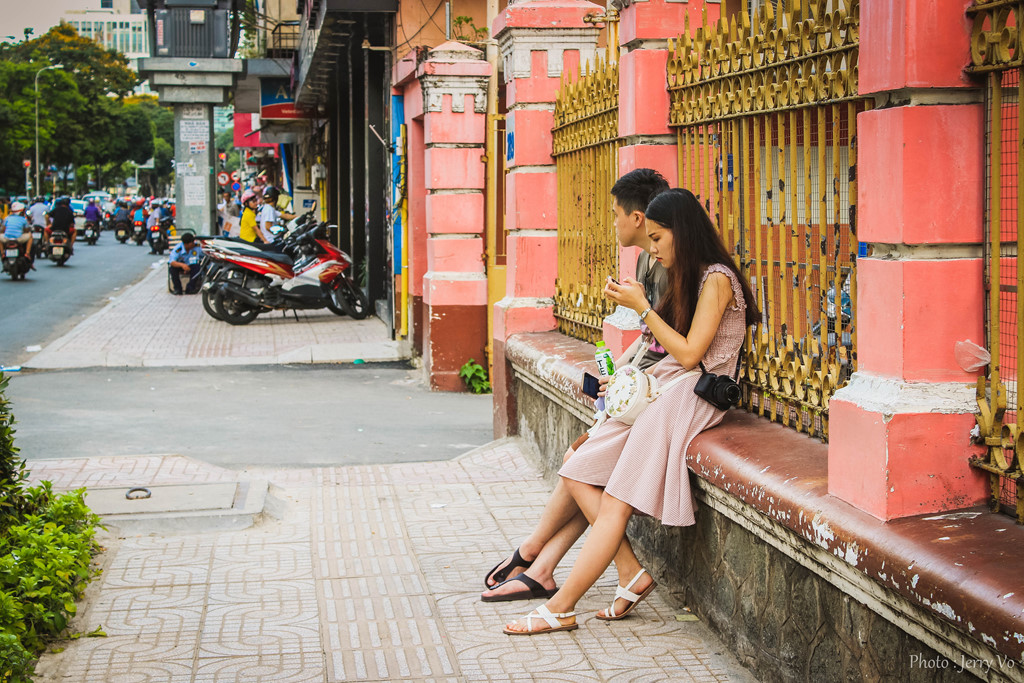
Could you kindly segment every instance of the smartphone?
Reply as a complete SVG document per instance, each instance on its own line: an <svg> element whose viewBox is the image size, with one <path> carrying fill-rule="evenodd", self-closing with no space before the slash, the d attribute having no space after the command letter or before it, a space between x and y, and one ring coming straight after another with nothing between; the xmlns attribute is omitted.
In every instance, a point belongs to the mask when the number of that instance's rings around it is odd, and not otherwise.
<svg viewBox="0 0 1024 683"><path fill-rule="evenodd" d="M591 397L597 400L600 387L598 378L588 373L584 373L582 385L582 392L586 395Z"/></svg>

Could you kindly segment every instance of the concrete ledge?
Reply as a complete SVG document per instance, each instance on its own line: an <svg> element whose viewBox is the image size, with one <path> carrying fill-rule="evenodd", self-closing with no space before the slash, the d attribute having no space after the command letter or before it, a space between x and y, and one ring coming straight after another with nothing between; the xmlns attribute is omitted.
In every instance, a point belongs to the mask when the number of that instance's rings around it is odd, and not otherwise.
<svg viewBox="0 0 1024 683"><path fill-rule="evenodd" d="M827 445L767 420L734 409L719 426L696 437L686 459L710 505L956 663L964 659L990 662L1010 680L1020 675L1024 657L1024 596L1018 577L999 568L1020 565L1024 558L1024 530L1008 518L982 508L905 518L885 523L827 493Z"/></svg>
<svg viewBox="0 0 1024 683"><path fill-rule="evenodd" d="M793 658L776 676L799 679L798 670L815 671L814 663L800 662L786 638L807 638L802 646L812 660L820 649L835 654L848 649L847 660L862 656L856 667L861 675L882 675L882 662L856 652L867 643L841 642L844 635L824 649L813 623L831 623L827 613L836 602L834 592L880 618L886 625L872 626L878 649L898 635L902 642L889 644L907 655L905 661L883 664L899 677L930 656L943 655L948 665L990 680L1024 680L1024 592L1013 569L1024 559L1024 531L1008 518L980 509L920 516L884 523L827 493L828 445L743 411L733 410L719 426L700 435L691 446L687 462L696 475L695 495L705 511L698 513L698 529L674 530L647 519L635 519L630 532L640 555L680 599L710 615L709 621L736 631L736 642L749 650L750 666L764 673L788 657ZM593 346L554 332L515 334L506 342L506 358L513 368L519 433L537 446L546 475L554 476L566 447L584 429L593 410L578 389L582 373L593 366ZM810 600L821 599L806 635L788 628L781 642L755 632L760 626L734 622L749 620L737 588L724 588L722 573L730 575L727 584L749 582L762 600L767 578L751 574L750 561L742 558L745 541L733 548L718 548L718 538L743 538L745 533L727 533L728 524L752 533L751 542L769 549L769 557L760 559L766 576L785 568L784 595L807 583L789 568L794 562L821 582ZM703 566L688 558L709 542L714 546ZM858 621L844 612L847 625L832 617L837 631ZM801 618L800 607L793 605L790 618ZM774 638L784 629L780 620Z"/></svg>

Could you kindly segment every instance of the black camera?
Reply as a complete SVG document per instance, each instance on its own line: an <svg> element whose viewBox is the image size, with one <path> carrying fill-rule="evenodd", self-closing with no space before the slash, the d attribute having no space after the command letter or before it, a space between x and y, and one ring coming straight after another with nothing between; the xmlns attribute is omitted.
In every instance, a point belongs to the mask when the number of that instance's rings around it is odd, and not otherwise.
<svg viewBox="0 0 1024 683"><path fill-rule="evenodd" d="M741 389L735 380L728 376L705 372L699 379L694 389L694 393L720 410L726 410L740 403L741 397Z"/></svg>

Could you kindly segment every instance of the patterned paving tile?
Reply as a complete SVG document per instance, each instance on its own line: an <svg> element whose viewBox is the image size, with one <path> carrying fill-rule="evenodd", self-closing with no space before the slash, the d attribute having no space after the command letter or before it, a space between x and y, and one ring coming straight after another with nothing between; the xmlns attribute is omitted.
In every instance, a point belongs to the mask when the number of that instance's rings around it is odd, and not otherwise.
<svg viewBox="0 0 1024 683"><path fill-rule="evenodd" d="M122 547L117 553L104 574L103 581L104 588L132 588L144 586L203 584L209 580L213 551L213 547L191 546L171 543L163 547L156 545L147 549L133 549L129 547Z"/></svg>
<svg viewBox="0 0 1024 683"><path fill-rule="evenodd" d="M324 654L316 652L303 652L299 653L274 653L255 656L251 655L235 657L209 658L200 659L196 665L194 683L309 683L321 683L325 676Z"/></svg>
<svg viewBox="0 0 1024 683"><path fill-rule="evenodd" d="M215 546L209 578L211 583L255 582L265 580L283 580L312 578L313 574L308 545L300 543L267 543L257 542L225 547Z"/></svg>
<svg viewBox="0 0 1024 683"><path fill-rule="evenodd" d="M131 671L141 667L158 668L168 662L169 669L180 673L179 663L187 661L189 673L199 639L198 631L189 632L114 636L103 638L88 638L75 641L62 655L65 660L64 677L70 680L86 680L87 675L92 680L103 681L98 673ZM174 680L171 678L157 678L151 680Z"/></svg>
<svg viewBox="0 0 1024 683"><path fill-rule="evenodd" d="M382 573L407 573L415 571L415 560L405 539L386 539L373 538L348 541L318 541L312 546L316 557L314 570L317 578L333 578L363 576L376 576Z"/></svg>
<svg viewBox="0 0 1024 683"><path fill-rule="evenodd" d="M321 652L319 631L317 627L318 612L315 600L304 602L264 602L249 604L234 604L212 605L207 610L200 638L198 653L199 658L212 657L260 655L284 653Z"/></svg>
<svg viewBox="0 0 1024 683"><path fill-rule="evenodd" d="M524 537L541 512L549 490L513 442L504 441L449 462L314 469L279 486L285 520L267 519L251 529L198 535L122 538L104 573L98 596L80 616L76 628L105 627L110 638L74 640L60 656L62 678L77 681L286 682L367 681L726 681L738 667L703 623L678 621L658 590L627 620L608 624L593 617L611 601L618 577L610 568L578 604L579 630L536 637L510 637L501 632L502 625L526 613L542 601L483 603L479 599L484 573ZM132 464L142 472L180 477L219 476L178 458L167 467L158 458ZM556 580L563 583L580 547L575 545L556 572ZM89 468L68 466L65 481L72 486Z"/></svg>

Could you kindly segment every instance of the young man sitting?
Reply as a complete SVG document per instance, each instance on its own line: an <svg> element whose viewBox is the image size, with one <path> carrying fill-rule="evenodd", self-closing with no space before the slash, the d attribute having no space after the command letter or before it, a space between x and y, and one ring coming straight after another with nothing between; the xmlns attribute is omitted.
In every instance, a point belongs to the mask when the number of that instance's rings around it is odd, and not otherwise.
<svg viewBox="0 0 1024 683"><path fill-rule="evenodd" d="M493 602L550 597L556 590L553 572L558 563L587 528L588 522L560 478L535 528L511 556L494 567L485 577L486 590L480 595L483 601ZM663 175L652 169L642 168L627 172L611 188L617 239L623 247L637 246L643 249L638 258L636 280L643 284L652 306L656 306L666 287L666 271L662 265L648 253L650 242L646 228L645 209L652 198L670 188ZM649 349L637 365L642 369L652 366L666 354ZM632 360L642 341L638 338L616 361L617 367ZM586 432L570 446L564 457L566 461L587 438Z"/></svg>

